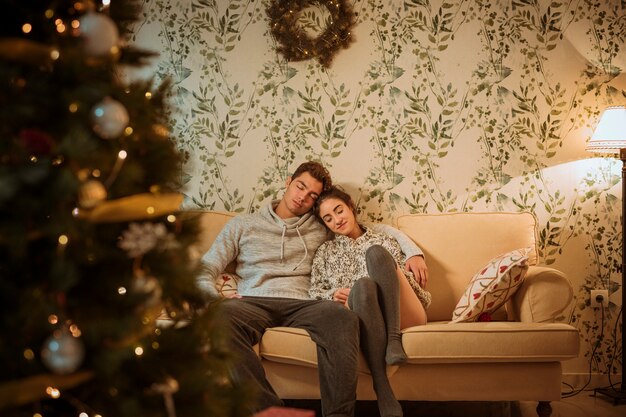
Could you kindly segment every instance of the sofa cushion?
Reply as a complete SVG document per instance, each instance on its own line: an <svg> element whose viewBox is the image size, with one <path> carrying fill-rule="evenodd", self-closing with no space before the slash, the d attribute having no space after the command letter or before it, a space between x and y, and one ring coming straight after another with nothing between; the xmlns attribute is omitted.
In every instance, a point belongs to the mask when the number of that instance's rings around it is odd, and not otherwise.
<svg viewBox="0 0 626 417"><path fill-rule="evenodd" d="M439 322L408 328L403 331L403 344L409 363L503 362L549 362L570 359L578 356L579 339L578 330L569 325L560 323L481 322L451 324Z"/></svg>
<svg viewBox="0 0 626 417"><path fill-rule="evenodd" d="M408 328L403 331L403 345L410 363L506 362L550 362L570 359L578 356L578 331L570 325L558 323L524 323L514 322L466 323L451 324L439 322ZM316 346L305 330L285 327L267 328L260 345L260 354L263 359L275 362L310 367L317 367ZM366 363L361 354L357 371L361 373L369 373ZM390 373L396 372L397 367L390 367Z"/></svg>
<svg viewBox="0 0 626 417"><path fill-rule="evenodd" d="M317 351L315 342L311 339L307 331L299 328L283 327L274 327L266 330L260 344L260 354L263 359L281 363L292 364L310 367L317 367ZM364 357L360 352L357 370L361 373L370 373ZM397 369L397 366L389 367L393 370Z"/></svg>
<svg viewBox="0 0 626 417"><path fill-rule="evenodd" d="M240 277L233 273L223 272L218 277L215 282L215 286L217 291L219 295L223 297L227 297L237 293L237 288Z"/></svg>
<svg viewBox="0 0 626 417"><path fill-rule="evenodd" d="M473 276L466 290L455 307L451 323L469 321L491 321L491 314L509 300L520 286L528 267L528 249L517 249L492 259Z"/></svg>

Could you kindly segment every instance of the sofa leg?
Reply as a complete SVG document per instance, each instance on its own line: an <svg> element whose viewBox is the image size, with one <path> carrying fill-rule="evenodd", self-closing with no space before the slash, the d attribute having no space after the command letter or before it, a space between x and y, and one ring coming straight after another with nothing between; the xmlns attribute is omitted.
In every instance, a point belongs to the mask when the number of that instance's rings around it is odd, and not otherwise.
<svg viewBox="0 0 626 417"><path fill-rule="evenodd" d="M552 414L552 409L551 405L549 401L539 401L536 409L538 417L548 417Z"/></svg>

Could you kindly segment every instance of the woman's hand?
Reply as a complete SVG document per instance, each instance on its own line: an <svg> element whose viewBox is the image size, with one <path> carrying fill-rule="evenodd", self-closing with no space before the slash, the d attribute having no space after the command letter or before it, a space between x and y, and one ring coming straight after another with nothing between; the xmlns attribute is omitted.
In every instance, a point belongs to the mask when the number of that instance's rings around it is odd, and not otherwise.
<svg viewBox="0 0 626 417"><path fill-rule="evenodd" d="M348 288L339 288L333 295L333 301L346 305L347 305L348 295L349 297L350 289Z"/></svg>
<svg viewBox="0 0 626 417"><path fill-rule="evenodd" d="M412 272L415 278L418 283L422 288L426 289L428 281L428 269L423 256L417 255L407 259L405 266L406 270Z"/></svg>

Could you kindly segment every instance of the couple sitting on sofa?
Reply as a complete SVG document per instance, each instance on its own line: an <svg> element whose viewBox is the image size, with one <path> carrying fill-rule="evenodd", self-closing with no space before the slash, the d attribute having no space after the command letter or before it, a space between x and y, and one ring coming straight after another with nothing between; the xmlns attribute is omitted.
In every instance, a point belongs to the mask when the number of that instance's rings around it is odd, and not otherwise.
<svg viewBox="0 0 626 417"><path fill-rule="evenodd" d="M407 360L401 342L400 329L426 323L426 309L430 301L430 294L424 290L427 280L427 270L421 250L405 235L392 227L380 224L364 227L356 221L354 204L347 194L333 186L328 171L315 161L301 164L287 181L285 192L281 200L273 202L258 213L235 217L226 225L202 259L205 272L200 278L200 286L215 295L214 281L230 262L236 261L236 272L241 277L237 295L223 303L221 310L232 331L232 347L239 359L235 371L238 377L256 385L258 389L256 408L261 409L282 403L266 379L261 362L253 348L259 341L266 328L281 326L305 328L316 343L323 415L328 416L354 416L356 394L359 341L371 371L381 416L402 416L402 410L391 389L386 374L386 364L398 364ZM403 273L397 265L404 265L406 255L406 269Z"/></svg>

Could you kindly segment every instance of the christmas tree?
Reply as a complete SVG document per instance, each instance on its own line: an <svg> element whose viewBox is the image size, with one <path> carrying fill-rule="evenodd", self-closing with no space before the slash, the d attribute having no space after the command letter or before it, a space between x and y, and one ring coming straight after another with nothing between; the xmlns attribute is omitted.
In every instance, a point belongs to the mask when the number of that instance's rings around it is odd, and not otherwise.
<svg viewBox="0 0 626 417"><path fill-rule="evenodd" d="M199 266L190 249L199 235L193 221L177 210L182 199L177 192L181 160L168 130L167 83L156 86L152 80L125 81L128 70L143 65L150 54L124 42L126 34L141 10L139 0L118 0L95 2L87 0L4 0L0 28L0 318L0 416L134 417L143 416L246 416L249 392L228 374L233 360L227 348L227 333L216 318L220 303L207 304L195 285Z"/></svg>

